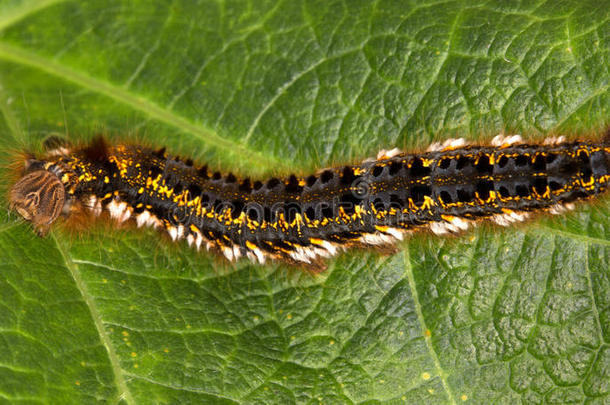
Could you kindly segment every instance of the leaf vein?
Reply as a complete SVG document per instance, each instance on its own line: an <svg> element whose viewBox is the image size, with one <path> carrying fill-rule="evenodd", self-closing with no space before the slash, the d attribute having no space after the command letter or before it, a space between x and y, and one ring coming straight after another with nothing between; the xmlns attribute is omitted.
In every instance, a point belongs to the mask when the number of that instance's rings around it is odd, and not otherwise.
<svg viewBox="0 0 610 405"><path fill-rule="evenodd" d="M413 273L412 265L410 260L409 247L405 246L404 255L405 270L407 277L418 320L420 324L422 336L425 342L431 358L434 364L438 376L447 395L450 404L456 404L451 388L448 383L446 374L441 365L439 359L433 346L430 338L425 336L427 328L421 307Z"/></svg>
<svg viewBox="0 0 610 405"><path fill-rule="evenodd" d="M100 340L106 349L111 367L115 377L115 381L120 398L123 398L127 404L135 404L135 402L125 380L123 371L118 357L108 335L105 330L101 316L93 299L89 293L85 283L81 276L78 265L71 260L69 256L55 236L52 237L63 260L75 283L78 290L80 291L84 301L90 312L92 320L97 330Z"/></svg>

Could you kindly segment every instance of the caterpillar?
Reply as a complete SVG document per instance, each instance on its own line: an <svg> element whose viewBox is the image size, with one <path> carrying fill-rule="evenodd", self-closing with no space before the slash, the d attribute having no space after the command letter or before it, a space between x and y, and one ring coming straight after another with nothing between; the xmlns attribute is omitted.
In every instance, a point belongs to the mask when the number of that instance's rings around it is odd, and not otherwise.
<svg viewBox="0 0 610 405"><path fill-rule="evenodd" d="M318 269L325 268L326 259L349 247L391 248L407 234L426 229L438 234L459 232L486 219L504 225L523 220L536 211L556 213L572 208L574 202L589 199L604 192L610 179L610 139L595 141L566 141L563 137L546 139L543 143L525 143L519 135L508 136L498 135L487 145L467 145L462 138L433 144L423 153L404 153L396 149L380 152L376 159L368 159L359 164L323 169L309 176L272 177L262 182L221 173L169 154L165 148L156 149L133 144L110 145L100 136L84 147L73 148L61 145L40 158L32 157L26 160L22 176L9 191L9 208L16 211L43 237L59 216L68 217L80 209L97 217L105 211L117 222L134 221L138 227L146 225L166 231L173 240L186 239L189 245L214 251L232 261L245 257L262 264L271 259Z"/></svg>

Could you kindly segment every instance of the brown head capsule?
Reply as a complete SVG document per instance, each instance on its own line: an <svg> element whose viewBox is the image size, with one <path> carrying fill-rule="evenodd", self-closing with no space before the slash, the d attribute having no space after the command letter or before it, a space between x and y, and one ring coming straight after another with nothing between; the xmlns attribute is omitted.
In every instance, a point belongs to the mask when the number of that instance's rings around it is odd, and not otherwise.
<svg viewBox="0 0 610 405"><path fill-rule="evenodd" d="M10 190L9 201L9 208L16 211L26 220L32 222L37 232L40 236L44 236L48 231L50 226L57 218L63 209L65 198L65 190L63 185L56 175L46 170L39 170L30 173L21 178Z"/></svg>

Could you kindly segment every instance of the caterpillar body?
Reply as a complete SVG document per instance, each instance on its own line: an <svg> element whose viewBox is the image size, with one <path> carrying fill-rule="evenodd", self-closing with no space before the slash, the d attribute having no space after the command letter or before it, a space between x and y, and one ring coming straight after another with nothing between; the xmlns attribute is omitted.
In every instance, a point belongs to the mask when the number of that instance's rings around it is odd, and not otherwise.
<svg viewBox="0 0 610 405"><path fill-rule="evenodd" d="M233 261L245 256L258 264L274 259L323 270L326 259L349 247L390 247L409 233L426 229L438 234L459 232L484 219L505 225L522 220L535 211L558 213L572 207L573 202L591 198L605 191L610 177L610 141L566 141L563 137L549 138L543 143L524 143L520 136L498 136L488 145L467 145L462 138L433 145L423 153L403 153L396 149L380 152L376 159L369 159L359 164L323 169L309 176L290 176L258 181L210 171L207 166L198 166L169 154L165 150L127 144L109 145L101 138L82 148L59 147L40 158L27 159L22 176L10 190L9 205L33 225L42 236L60 215L69 216L76 210L83 209L97 216L106 211L116 222L133 221L139 226L147 225L166 231L173 240L186 239L189 245L214 251Z"/></svg>

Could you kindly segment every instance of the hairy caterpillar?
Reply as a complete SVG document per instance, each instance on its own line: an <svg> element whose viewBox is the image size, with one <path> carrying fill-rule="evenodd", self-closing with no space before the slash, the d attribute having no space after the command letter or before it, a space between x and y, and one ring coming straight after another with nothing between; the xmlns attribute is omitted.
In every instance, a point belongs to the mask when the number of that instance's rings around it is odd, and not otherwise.
<svg viewBox="0 0 610 405"><path fill-rule="evenodd" d="M499 135L488 145L466 145L463 139L450 140L441 145L433 144L426 152L410 154L394 150L380 152L376 159L366 160L360 164L324 169L306 177L291 175L283 179L271 178L263 182L209 171L207 166L195 166L191 160L182 160L164 151L130 144L107 145L101 137L82 148L58 147L40 158L27 159L21 179L9 190L10 207L29 220L42 236L60 215L69 216L76 210L83 209L97 216L106 211L118 222L134 220L138 226L147 225L164 230L175 240L186 239L190 245L218 252L231 261L244 256L259 264L272 259L322 269L325 259L348 247L390 247L407 233L427 229L439 234L464 230L485 218L503 225L523 220L533 211L561 212L572 206L573 201L588 199L605 191L610 177L610 141L567 141L562 138L549 138L542 144L527 144L517 135L506 137Z"/></svg>

